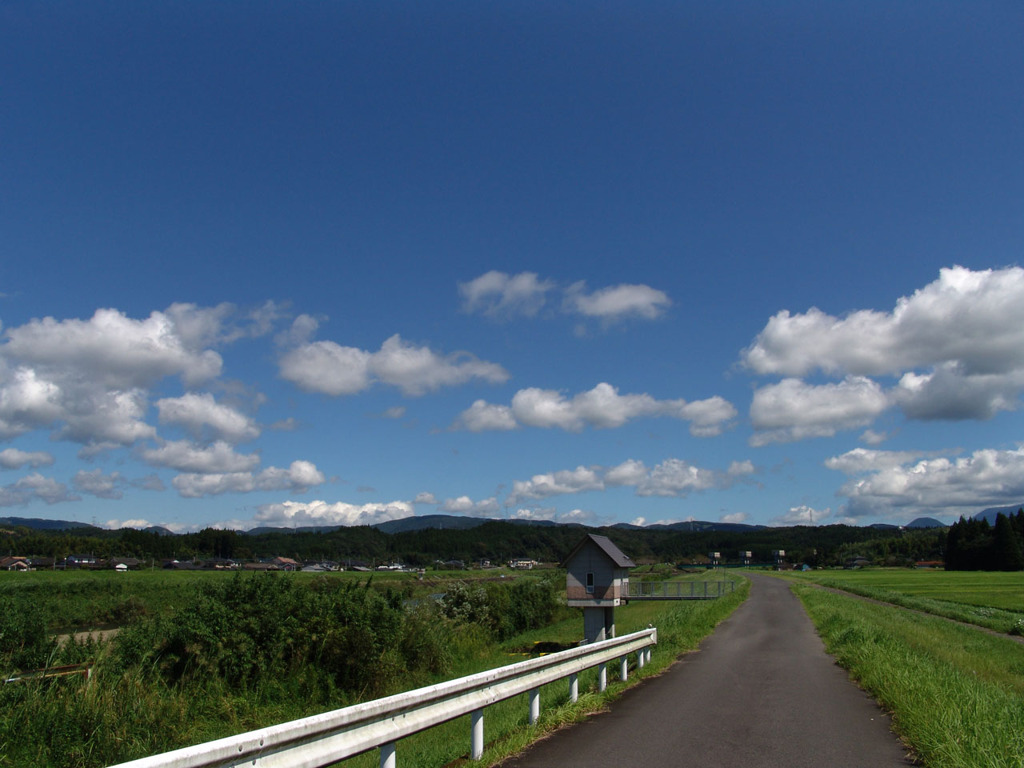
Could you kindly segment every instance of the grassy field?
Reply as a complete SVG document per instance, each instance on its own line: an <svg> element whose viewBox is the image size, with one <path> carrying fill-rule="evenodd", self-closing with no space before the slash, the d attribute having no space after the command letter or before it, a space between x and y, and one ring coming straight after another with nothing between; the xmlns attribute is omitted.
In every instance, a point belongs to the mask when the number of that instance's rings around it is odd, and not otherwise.
<svg viewBox="0 0 1024 768"><path fill-rule="evenodd" d="M1024 572L976 572L898 569L865 569L842 571L812 571L794 574L793 578L805 580L870 598L1007 633L1024 634Z"/></svg>
<svg viewBox="0 0 1024 768"><path fill-rule="evenodd" d="M880 605L798 583L794 588L817 627L828 650L850 674L892 714L894 727L928 768L1018 768L1024 764L1024 646L1012 639L999 637L934 617L892 606ZM899 576L890 576L889 586L898 586ZM999 585L1004 574L994 574L993 582ZM984 583L976 591L984 593Z"/></svg>
<svg viewBox="0 0 1024 768"><path fill-rule="evenodd" d="M123 624L138 616L162 613L179 606L195 585L207 582L220 582L232 578L234 571L171 571L159 569L144 569L125 573L110 571L66 571L0 572L0 599L6 596L31 600L43 607L53 632L80 631ZM417 599L444 590L444 584L452 580L515 578L522 573L505 569L468 571L428 571L421 580L415 573L385 572L337 572L326 575L333 580L365 582L369 577L376 589L394 589L407 599ZM325 574L297 572L289 576L300 581L311 581Z"/></svg>

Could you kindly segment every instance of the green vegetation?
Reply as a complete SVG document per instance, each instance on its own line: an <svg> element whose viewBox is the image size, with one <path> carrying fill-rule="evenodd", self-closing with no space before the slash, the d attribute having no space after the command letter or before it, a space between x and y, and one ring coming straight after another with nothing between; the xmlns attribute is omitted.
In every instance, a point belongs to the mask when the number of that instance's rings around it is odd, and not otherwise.
<svg viewBox="0 0 1024 768"><path fill-rule="evenodd" d="M950 572L933 570L883 569L841 571L814 571L794 574L793 578L801 579L866 597L1007 633L1019 634L1024 628L1024 572Z"/></svg>
<svg viewBox="0 0 1024 768"><path fill-rule="evenodd" d="M180 600L135 615L117 637L104 643L57 643L46 627L55 612L44 603L44 590L8 590L0 598L0 674L30 667L94 660L92 681L76 678L40 679L0 686L0 766L102 766L293 719L515 661L538 640L567 644L578 640L583 625L578 614L562 605L563 572L554 571L511 578L448 584L443 601L408 599L401 590L333 574L311 578L298 574L175 574ZM649 671L662 667L695 643L743 599L744 589L715 602L632 606L617 613L620 634L656 622L661 642ZM561 718L575 718L606 699L590 692L575 706L566 706L567 685L544 693L545 716L541 727L527 728L525 703L489 707L487 730L491 753L515 749L516 738L527 738ZM468 750L468 726L455 724L412 739L402 746L402 766L437 766ZM91 574L103 592L106 574ZM438 749L453 754L441 762L435 759ZM393 587L415 582L408 574Z"/></svg>
<svg viewBox="0 0 1024 768"><path fill-rule="evenodd" d="M1024 508L1015 514L1008 516L1000 513L996 516L995 525L991 527L986 520L967 520L962 517L950 527L947 537L946 569L954 571L975 571L980 570L1003 571L1024 571Z"/></svg>
<svg viewBox="0 0 1024 768"><path fill-rule="evenodd" d="M1013 768L1024 764L1024 651L1019 643L947 621L888 606L874 604L797 583L795 587L830 652L893 716L895 728L929 768Z"/></svg>
<svg viewBox="0 0 1024 768"><path fill-rule="evenodd" d="M387 534L374 527L348 527L330 531L269 531L252 534L211 529L177 536L132 530L106 531L95 529L49 532L21 528L0 532L0 551L15 555L48 557L60 560L72 553L90 553L99 557L130 556L158 566L162 560L173 558L183 561L219 557L245 560L285 556L301 561L333 560L340 563L359 562L371 565L398 561L412 567L431 567L439 561L461 560L469 565L485 558L498 565L518 556L557 564L581 538L578 526L541 526L492 521L467 529L425 529ZM791 561L817 566L839 565L858 555L880 565L902 565L925 559L942 559L945 543L945 529L909 530L881 530L840 525L730 530L726 531L702 530L697 522L693 530L612 528L590 529L595 533L608 536L637 563L704 563L708 551L721 551L724 562L738 562L742 551L752 551L754 562L772 562L772 550L784 549Z"/></svg>

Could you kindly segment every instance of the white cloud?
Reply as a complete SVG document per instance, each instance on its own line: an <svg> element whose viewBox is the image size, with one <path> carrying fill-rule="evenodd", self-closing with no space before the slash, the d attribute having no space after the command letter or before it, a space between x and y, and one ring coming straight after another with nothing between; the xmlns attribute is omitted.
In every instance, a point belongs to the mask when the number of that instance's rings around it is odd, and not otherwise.
<svg viewBox="0 0 1024 768"><path fill-rule="evenodd" d="M720 522L731 524L742 524L749 518L746 512L739 512L735 513L731 513L720 516Z"/></svg>
<svg viewBox="0 0 1024 768"><path fill-rule="evenodd" d="M182 473L172 479L172 484L182 497L192 498L229 493L247 493L255 491L269 491L286 490L296 493L302 493L325 482L327 478L309 461L294 461L288 469L270 467L256 474L249 472L235 472L210 474Z"/></svg>
<svg viewBox="0 0 1024 768"><path fill-rule="evenodd" d="M890 313L862 309L839 319L814 308L801 315L783 311L774 316L741 357L746 366L757 373L796 377L815 373L845 377L848 382L881 375L899 379L889 395L890 403L898 406L911 419L991 419L997 412L1018 409L1024 385L1024 268L976 271L954 266L940 271L939 279L908 297L900 298ZM806 430L782 431L780 439L797 439L851 426L841 420L833 427L823 422ZM865 415L855 426L867 423L871 416Z"/></svg>
<svg viewBox="0 0 1024 768"><path fill-rule="evenodd" d="M816 386L791 378L756 390L750 409L751 422L757 432L750 440L751 444L757 446L773 442L787 442L813 437L833 436L838 430L865 426L889 407L889 400L878 384L864 377L851 377L840 383Z"/></svg>
<svg viewBox="0 0 1024 768"><path fill-rule="evenodd" d="M36 452L26 452L18 449L8 448L0 452L0 468L7 469L19 469L27 465L33 468L52 465L55 461L53 455L47 452L40 451Z"/></svg>
<svg viewBox="0 0 1024 768"><path fill-rule="evenodd" d="M626 284L600 289L588 294L584 282L580 281L574 284L566 291L565 306L568 310L592 318L599 318L607 322L612 322L634 317L646 319L656 319L672 304L666 293L642 284Z"/></svg>
<svg viewBox="0 0 1024 768"><path fill-rule="evenodd" d="M415 504L424 504L433 505L439 503L433 493L427 492L419 492L416 496L413 502Z"/></svg>
<svg viewBox="0 0 1024 768"><path fill-rule="evenodd" d="M537 388L522 389L515 393L509 406L491 404L479 399L456 420L454 427L475 431L515 429L518 425L542 428L558 428L568 431L580 431L588 426L595 428L616 428L640 417L668 417L691 421L690 433L701 437L720 434L724 424L736 416L736 408L718 396L702 401L688 402L684 400L658 400L647 394L632 394L620 395L616 387L602 381L592 389L567 398L562 392Z"/></svg>
<svg viewBox="0 0 1024 768"><path fill-rule="evenodd" d="M694 491L702 491L721 486L722 482L721 477L713 471L699 468L680 459L669 459L654 467L651 471L636 487L636 495L641 496L660 496L683 497Z"/></svg>
<svg viewBox="0 0 1024 768"><path fill-rule="evenodd" d="M505 431L517 429L518 424L511 408L507 406L490 404L481 399L474 401L470 408L462 412L453 426L454 429L464 429L472 432L493 431Z"/></svg>
<svg viewBox="0 0 1024 768"><path fill-rule="evenodd" d="M922 458L922 453L917 451L909 451L895 452L856 448L837 457L831 457L824 462L826 467L850 475L893 469Z"/></svg>
<svg viewBox="0 0 1024 768"><path fill-rule="evenodd" d="M536 315L545 304L547 293L555 287L553 282L539 279L536 273L526 272L511 276L506 273L492 270L468 282L459 284L458 289L463 301L463 311L470 313L480 313L496 319L507 319L517 315L532 317Z"/></svg>
<svg viewBox="0 0 1024 768"><path fill-rule="evenodd" d="M535 475L528 481L515 481L505 502L506 506L514 506L524 499L542 499L557 495L577 493L595 490L603 490L605 485L595 469L580 466L573 470L563 470L555 472Z"/></svg>
<svg viewBox="0 0 1024 768"><path fill-rule="evenodd" d="M255 454L238 454L230 443L217 441L208 446L198 446L186 441L172 441L155 448L141 450L140 455L150 465L174 469L180 472L208 474L249 472L260 464L260 457Z"/></svg>
<svg viewBox="0 0 1024 768"><path fill-rule="evenodd" d="M105 476L99 468L91 471L80 470L72 479L72 484L77 491L106 499L119 499L123 497L121 486L125 483L123 478L117 471Z"/></svg>
<svg viewBox="0 0 1024 768"><path fill-rule="evenodd" d="M828 467L850 473L861 472L841 486L838 494L849 499L847 511L852 517L875 516L903 516L972 514L983 507L1019 504L1024 497L1024 446L1015 450L982 449L965 456L953 458L942 457L917 460L913 454L889 454L880 451L868 456L841 456L826 463Z"/></svg>
<svg viewBox="0 0 1024 768"><path fill-rule="evenodd" d="M492 517L500 512L501 508L499 503L494 496L480 501L474 501L467 496L447 499L440 505L439 510L446 513L465 515L475 517Z"/></svg>
<svg viewBox="0 0 1024 768"><path fill-rule="evenodd" d="M242 442L255 439L261 432L251 418L230 407L216 402L212 394L187 393L181 397L160 399L156 402L160 422L166 424L174 424L184 427L197 439L201 439L206 431L210 432L215 436L232 443Z"/></svg>
<svg viewBox="0 0 1024 768"><path fill-rule="evenodd" d="M344 526L369 525L414 516L414 508L409 502L399 501L354 505L342 502L329 503L321 500L307 502L286 501L282 503L260 506L255 518L264 525L291 527L336 525Z"/></svg>
<svg viewBox="0 0 1024 768"><path fill-rule="evenodd" d="M791 508L786 512L769 520L770 525L782 527L804 525L802 526L819 525L832 516L831 509L817 510L805 504Z"/></svg>
<svg viewBox="0 0 1024 768"><path fill-rule="evenodd" d="M30 501L38 499L49 505L63 502L80 501L81 497L70 493L67 486L52 478L45 477L37 473L33 473L18 480L14 483L0 487L0 507L27 505Z"/></svg>
<svg viewBox="0 0 1024 768"><path fill-rule="evenodd" d="M33 320L23 326L7 329L3 353L5 357L31 367L41 374L62 377L71 371L86 375L112 389L130 389L147 386L164 377L179 376L187 383L192 384L216 377L221 373L222 359L215 351L201 348L202 343L212 341L221 320L216 310L203 310L190 305L174 305L166 312L153 312L145 320L135 320L114 309L100 309L88 320L73 319L58 321L51 317Z"/></svg>
<svg viewBox="0 0 1024 768"><path fill-rule="evenodd" d="M509 375L500 365L480 360L466 352L441 356L427 347L418 347L404 341L396 334L385 341L378 352L372 353L352 347L343 347L331 341L309 342L286 352L280 359L281 376L305 390L336 396L354 394L369 388L376 381L398 387L407 395L416 396L448 386L457 386L476 379L496 384L506 381Z"/></svg>
<svg viewBox="0 0 1024 768"><path fill-rule="evenodd" d="M638 460L630 459L615 467L608 469L604 475L604 480L607 485L612 486L634 486L638 485L645 480L648 474L648 470L644 463Z"/></svg>
<svg viewBox="0 0 1024 768"><path fill-rule="evenodd" d="M130 519L126 520L110 519L103 524L103 527L109 530L118 530L124 528L131 528L139 530L143 530L153 526L151 522L145 519Z"/></svg>

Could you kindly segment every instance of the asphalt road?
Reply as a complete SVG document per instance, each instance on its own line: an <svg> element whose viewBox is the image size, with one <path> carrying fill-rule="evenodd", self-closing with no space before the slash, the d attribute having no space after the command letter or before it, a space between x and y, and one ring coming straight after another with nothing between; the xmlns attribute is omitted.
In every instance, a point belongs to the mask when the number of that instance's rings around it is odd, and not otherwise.
<svg viewBox="0 0 1024 768"><path fill-rule="evenodd" d="M828 656L807 615L784 581L755 574L749 599L694 652L660 676L645 681L631 689L611 705L610 710L550 736L517 757L503 762L501 768L640 768L644 766L703 768L881 768L913 765L877 704L848 679L847 674Z"/></svg>

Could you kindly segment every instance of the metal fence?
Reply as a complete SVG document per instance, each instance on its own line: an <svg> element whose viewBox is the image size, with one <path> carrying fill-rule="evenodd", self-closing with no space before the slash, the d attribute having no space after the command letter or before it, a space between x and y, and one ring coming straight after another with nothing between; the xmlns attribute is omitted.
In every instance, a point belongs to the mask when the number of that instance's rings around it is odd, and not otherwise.
<svg viewBox="0 0 1024 768"><path fill-rule="evenodd" d="M634 581L630 580L627 599L634 600L701 600L716 599L735 590L735 582L728 580L710 581L670 581L650 582Z"/></svg>
<svg viewBox="0 0 1024 768"><path fill-rule="evenodd" d="M657 643L657 629L650 629L505 666L466 677L318 715L126 763L111 768L221 768L247 766L255 768L319 768L379 747L381 768L395 768L397 740L470 713L470 753L473 760L482 758L484 743L484 707L527 692L531 725L539 719L540 687L568 677L571 701L578 696L578 673L597 666L599 689L607 684L607 663L618 660L620 677L627 680L629 656L636 652L638 668L650 660L650 647Z"/></svg>

